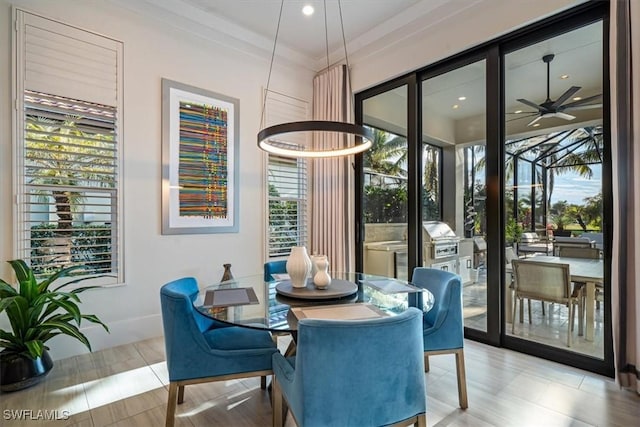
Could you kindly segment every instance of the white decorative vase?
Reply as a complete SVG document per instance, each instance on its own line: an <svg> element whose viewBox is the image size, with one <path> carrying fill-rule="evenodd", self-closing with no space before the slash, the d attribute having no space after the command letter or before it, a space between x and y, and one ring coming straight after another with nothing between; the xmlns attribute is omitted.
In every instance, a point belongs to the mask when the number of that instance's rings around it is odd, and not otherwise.
<svg viewBox="0 0 640 427"><path fill-rule="evenodd" d="M312 267L312 264L305 247L301 246L297 246L292 248L286 264L286 268L287 272L290 277L291 283L293 288L302 288L306 287L306 282Z"/></svg>
<svg viewBox="0 0 640 427"><path fill-rule="evenodd" d="M317 267L316 265L317 261L323 257L323 255L319 255L315 254L314 255L310 255L310 258L312 263L312 267L310 275L311 278L314 278L316 273L317 273Z"/></svg>
<svg viewBox="0 0 640 427"><path fill-rule="evenodd" d="M325 289L329 286L331 282L331 278L328 272L329 263L327 257L323 255L318 257L316 261L316 273L313 278L314 285L319 289Z"/></svg>

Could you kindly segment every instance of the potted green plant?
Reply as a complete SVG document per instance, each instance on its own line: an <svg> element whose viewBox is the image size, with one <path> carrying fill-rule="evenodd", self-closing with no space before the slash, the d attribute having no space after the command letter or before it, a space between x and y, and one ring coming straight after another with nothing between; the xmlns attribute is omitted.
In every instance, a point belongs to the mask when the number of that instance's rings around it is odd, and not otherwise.
<svg viewBox="0 0 640 427"><path fill-rule="evenodd" d="M513 245L515 249L515 247L520 238L522 234L523 230L522 226L516 222L514 218L509 218L506 223L505 228L505 240L508 245Z"/></svg>
<svg viewBox="0 0 640 427"><path fill-rule="evenodd" d="M82 314L78 305L81 301L77 295L96 286L78 287L67 291L63 289L71 285L95 276L72 277L87 268L83 266L72 266L59 269L47 277L38 282L31 268L22 260L8 261L15 273L17 284L15 288L0 278L0 313L5 312L12 328L8 331L0 329L0 369L0 391L16 391L37 384L47 375L53 366L46 342L55 336L63 334L75 338L81 342L91 351L91 346L88 339L79 329L82 319L99 324L108 332L108 328L97 316L90 314ZM63 277L72 278L51 290L52 284Z"/></svg>

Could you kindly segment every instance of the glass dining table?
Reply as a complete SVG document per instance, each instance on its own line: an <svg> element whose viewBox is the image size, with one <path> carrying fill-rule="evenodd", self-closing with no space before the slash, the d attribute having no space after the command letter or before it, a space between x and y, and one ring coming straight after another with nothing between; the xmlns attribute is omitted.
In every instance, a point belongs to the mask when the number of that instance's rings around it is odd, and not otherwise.
<svg viewBox="0 0 640 427"><path fill-rule="evenodd" d="M433 295L429 292L400 279L359 273L349 273L331 272L332 281L326 290L317 289L309 278L305 288L293 288L286 275L276 275L269 281L264 281L263 274L235 278L202 288L193 302L194 307L205 316L228 324L283 333L295 333L300 318L348 319L363 319L398 314L410 307L417 307L427 312L433 305Z"/></svg>

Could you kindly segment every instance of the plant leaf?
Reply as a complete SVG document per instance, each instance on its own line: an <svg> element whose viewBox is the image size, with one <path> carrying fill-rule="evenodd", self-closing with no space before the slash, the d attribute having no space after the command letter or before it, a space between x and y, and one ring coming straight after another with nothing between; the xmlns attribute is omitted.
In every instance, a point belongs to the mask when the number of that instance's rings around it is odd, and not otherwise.
<svg viewBox="0 0 640 427"><path fill-rule="evenodd" d="M73 272L79 270L86 270L86 266L82 265L75 265L71 266L62 268L42 281L39 286L40 292L46 291L50 284L54 282L60 278L68 276ZM75 282L88 279L90 276L82 276L84 277L63 284L52 290L55 291L63 287Z"/></svg>
<svg viewBox="0 0 640 427"><path fill-rule="evenodd" d="M8 307L16 301L17 296L12 296L10 297L5 297L1 299L0 300L0 313L2 312Z"/></svg>
<svg viewBox="0 0 640 427"><path fill-rule="evenodd" d="M60 308L64 310L68 313L72 315L77 324L80 324L81 320L81 314L78 306L74 303L65 299L57 299L53 296L48 297L49 301L49 307L53 307Z"/></svg>
<svg viewBox="0 0 640 427"><path fill-rule="evenodd" d="M17 345L19 341L14 334L8 332L3 330L0 330L0 340L2 341L9 342L13 344ZM0 346L5 347L7 347L1 342L0 341Z"/></svg>
<svg viewBox="0 0 640 427"><path fill-rule="evenodd" d="M81 317L93 323L96 323L101 325L105 330L105 331L110 332L109 329L106 324L105 324L95 315L82 315Z"/></svg>
<svg viewBox="0 0 640 427"><path fill-rule="evenodd" d="M12 286L6 282L4 280L0 279L0 298L3 298L18 294L17 290Z"/></svg>
<svg viewBox="0 0 640 427"><path fill-rule="evenodd" d="M27 341L24 343L31 358L35 359L36 358L42 356L42 355L44 348L42 341L38 340L30 340L32 341Z"/></svg>
<svg viewBox="0 0 640 427"><path fill-rule="evenodd" d="M73 337L77 339L81 342L91 351L91 347L89 342L85 335L80 332L78 328L68 323L49 320L45 322L40 326L54 328L59 330L63 334Z"/></svg>
<svg viewBox="0 0 640 427"><path fill-rule="evenodd" d="M38 293L38 285L32 270L29 267L24 261L19 259L20 260L12 260L8 262L12 267L18 280L19 286L19 293L29 300L33 299Z"/></svg>
<svg viewBox="0 0 640 427"><path fill-rule="evenodd" d="M18 337L22 337L28 326L28 315L29 301L21 295L13 296L13 304L11 304L5 308L6 312L14 333Z"/></svg>
<svg viewBox="0 0 640 427"><path fill-rule="evenodd" d="M61 285L55 288L54 291L57 291L62 288L72 284L82 282L82 281L94 279L104 277L115 277L111 275L88 275L90 276L85 276L72 280ZM78 291L74 293L76 293L81 292L88 289L99 288L103 288L100 286L86 286L88 287L78 288L76 289L81 289L80 291L74 290L70 292Z"/></svg>

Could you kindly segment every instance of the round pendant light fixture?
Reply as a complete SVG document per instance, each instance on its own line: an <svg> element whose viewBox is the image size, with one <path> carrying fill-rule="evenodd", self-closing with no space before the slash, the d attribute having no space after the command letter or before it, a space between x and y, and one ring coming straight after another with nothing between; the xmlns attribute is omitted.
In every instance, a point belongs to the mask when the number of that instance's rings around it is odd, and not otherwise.
<svg viewBox="0 0 640 427"><path fill-rule="evenodd" d="M284 123L278 124L263 128L259 132L257 136L257 143L259 148L267 152L287 157L302 158L320 158L346 156L363 152L370 148L373 142L373 134L371 130L363 126L347 122L324 120L309 120ZM282 0L280 10L265 93L261 117L264 121L264 115L273 65L284 4L284 0ZM336 145L323 148L313 147L312 137L314 133L328 135L336 135L340 137L331 139ZM305 133L307 143L303 145L290 143L278 137L295 133ZM338 0L340 20L347 72L349 72L349 68L341 5L341 0ZM327 70L329 65L326 0L324 0L324 12L325 40L327 56Z"/></svg>

